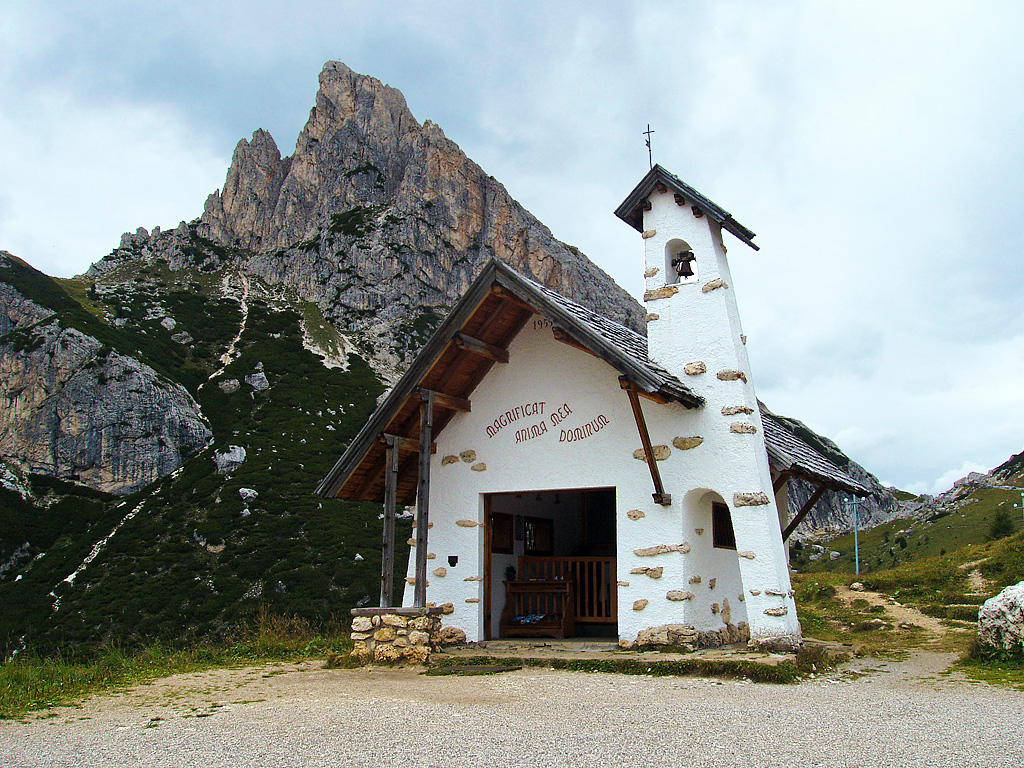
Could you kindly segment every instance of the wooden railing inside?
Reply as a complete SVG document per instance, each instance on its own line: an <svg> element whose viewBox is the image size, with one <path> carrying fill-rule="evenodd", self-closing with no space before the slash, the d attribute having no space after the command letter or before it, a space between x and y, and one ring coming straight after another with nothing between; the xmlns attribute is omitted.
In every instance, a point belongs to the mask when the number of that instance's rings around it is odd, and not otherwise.
<svg viewBox="0 0 1024 768"><path fill-rule="evenodd" d="M617 619L616 558L612 557L539 557L525 556L519 558L519 581L559 581L570 579L575 583L575 621L580 622L615 624Z"/></svg>

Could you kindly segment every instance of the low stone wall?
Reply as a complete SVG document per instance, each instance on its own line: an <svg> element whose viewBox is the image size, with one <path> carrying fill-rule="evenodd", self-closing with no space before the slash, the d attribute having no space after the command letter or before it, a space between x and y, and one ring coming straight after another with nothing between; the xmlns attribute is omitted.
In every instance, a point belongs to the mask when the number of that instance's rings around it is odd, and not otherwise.
<svg viewBox="0 0 1024 768"><path fill-rule="evenodd" d="M399 663L423 664L428 660L432 651L440 646L466 642L465 632L455 627L442 627L443 607L424 608L372 608L352 609L351 613L353 617L351 638L354 642L352 656L360 662Z"/></svg>

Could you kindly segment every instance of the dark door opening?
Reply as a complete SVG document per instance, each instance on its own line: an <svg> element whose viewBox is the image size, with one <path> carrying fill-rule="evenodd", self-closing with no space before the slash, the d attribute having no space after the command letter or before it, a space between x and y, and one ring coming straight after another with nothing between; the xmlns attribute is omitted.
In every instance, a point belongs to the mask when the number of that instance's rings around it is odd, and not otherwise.
<svg viewBox="0 0 1024 768"><path fill-rule="evenodd" d="M492 494L485 497L485 567L484 602L485 638L513 637L617 636L615 488L604 488Z"/></svg>

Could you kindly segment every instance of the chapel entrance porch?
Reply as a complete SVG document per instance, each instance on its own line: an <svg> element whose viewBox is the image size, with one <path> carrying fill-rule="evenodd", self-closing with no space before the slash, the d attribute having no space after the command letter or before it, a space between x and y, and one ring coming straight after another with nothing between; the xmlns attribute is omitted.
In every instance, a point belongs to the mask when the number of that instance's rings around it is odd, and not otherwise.
<svg viewBox="0 0 1024 768"><path fill-rule="evenodd" d="M484 588L484 632L486 640L514 637L602 637L617 638L615 488L594 488L502 493L485 495Z"/></svg>

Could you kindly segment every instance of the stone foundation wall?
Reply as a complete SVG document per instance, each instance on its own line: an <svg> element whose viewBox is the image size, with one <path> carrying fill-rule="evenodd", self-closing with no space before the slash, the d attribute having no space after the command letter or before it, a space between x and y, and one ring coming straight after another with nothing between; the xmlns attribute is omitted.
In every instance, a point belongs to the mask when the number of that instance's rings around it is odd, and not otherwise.
<svg viewBox="0 0 1024 768"><path fill-rule="evenodd" d="M444 645L464 643L466 639L465 632L457 627L442 627L442 607L424 608L375 608L355 609L351 611L353 617L351 638L354 642L352 656L362 662L423 664L428 660L432 651Z"/></svg>
<svg viewBox="0 0 1024 768"><path fill-rule="evenodd" d="M717 647L749 642L750 636L749 628L745 621L737 625L727 624L718 630L700 631L689 625L670 624L647 628L640 632L635 643L624 641L620 642L620 647L640 649L658 646L671 646L690 651L700 648Z"/></svg>

